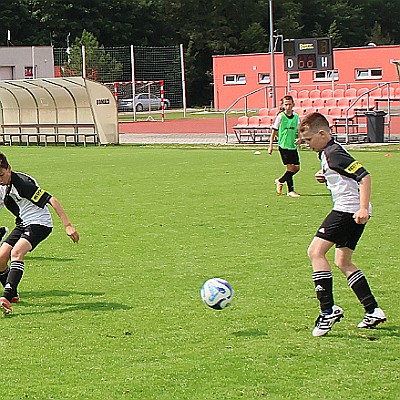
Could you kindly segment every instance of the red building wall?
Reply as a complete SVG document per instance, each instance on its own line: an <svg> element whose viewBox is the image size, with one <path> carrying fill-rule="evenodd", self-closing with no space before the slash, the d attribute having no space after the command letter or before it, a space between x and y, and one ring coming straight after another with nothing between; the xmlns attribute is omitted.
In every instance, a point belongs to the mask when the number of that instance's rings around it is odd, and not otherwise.
<svg viewBox="0 0 400 400"><path fill-rule="evenodd" d="M398 85L398 77L396 67L391 61L400 59L400 46L395 45L391 46L385 46L333 49L334 67L338 72L338 80L321 82L315 80L314 71L299 71L299 83L288 83L288 74L284 69L284 60L283 53L277 51L274 58L275 68L276 100L280 99L290 89L306 89L310 90L314 89L339 88L345 89L350 87L359 88L371 88L387 82L392 82L395 89ZM214 92L214 107L218 110L224 110L231 106L238 98L258 89L263 89L248 97L248 108L272 107L271 88L271 83L259 83L259 74L271 74L271 53L213 56ZM361 69L373 69L382 71L382 77L356 79L356 72ZM230 84L224 83L225 75L245 75L245 83L234 83ZM234 105L232 109L241 109L245 108L244 98Z"/></svg>

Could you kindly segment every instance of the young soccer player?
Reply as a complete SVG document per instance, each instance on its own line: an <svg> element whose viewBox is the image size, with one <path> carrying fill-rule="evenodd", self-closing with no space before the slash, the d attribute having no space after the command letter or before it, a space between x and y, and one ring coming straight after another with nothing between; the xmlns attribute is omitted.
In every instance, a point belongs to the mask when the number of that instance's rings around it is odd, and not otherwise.
<svg viewBox="0 0 400 400"><path fill-rule="evenodd" d="M280 107L282 110L277 116L272 127L270 142L268 151L271 155L273 151L273 145L276 135L278 135L278 146L282 161L286 168L284 175L280 178L275 179L276 191L278 195L282 194L284 184L286 181L288 189L287 196L292 197L300 197L299 193L295 193L293 177L300 169L300 163L299 156L296 145L302 142L298 135L298 128L300 120L299 115L293 111L294 104L294 100L292 96L286 95L281 100Z"/></svg>
<svg viewBox="0 0 400 400"><path fill-rule="evenodd" d="M311 261L313 269L313 279L317 296L320 303L320 312L312 332L312 336L322 336L328 333L334 324L339 321L344 315L343 309L334 304L333 291L333 280L331 266L327 259L326 255L330 248L335 244L335 264L347 278L348 285L354 292L365 309L364 319L358 324L358 328L372 328L386 320L385 314L379 306L364 275L352 262L352 256L357 244L370 217L371 211L370 197L371 191L371 177L365 168L357 161L339 144L331 138L328 120L321 113L310 113L302 120L299 130L301 137L311 149L319 153L322 169L315 174L318 182L325 183L331 192L334 205L332 210L322 223L308 249L308 255Z"/></svg>
<svg viewBox="0 0 400 400"><path fill-rule="evenodd" d="M25 174L12 171L5 155L0 152L0 209L4 205L16 218L16 226L0 246L0 281L4 287L3 295L0 299L0 308L4 315L9 315L12 311L12 303L16 303L20 300L17 289L24 271L24 258L27 253L32 250L51 233L53 225L51 214L47 206L48 204L52 206L64 225L68 235L75 244L79 241L79 234L72 225L65 211L57 199L39 187L35 179ZM7 265L10 260L10 266Z"/></svg>

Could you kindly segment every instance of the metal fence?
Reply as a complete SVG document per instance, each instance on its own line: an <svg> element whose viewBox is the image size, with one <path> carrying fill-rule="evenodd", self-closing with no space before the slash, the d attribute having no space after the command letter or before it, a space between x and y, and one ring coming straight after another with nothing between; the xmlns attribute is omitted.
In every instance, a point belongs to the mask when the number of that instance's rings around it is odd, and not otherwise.
<svg viewBox="0 0 400 400"><path fill-rule="evenodd" d="M67 48L54 48L55 75L60 77L79 76L110 85L119 82L146 81L164 81L164 95L169 101L172 108L186 108L185 81L183 53L183 46L154 47L131 46L106 48L102 47L96 48L75 47Z"/></svg>

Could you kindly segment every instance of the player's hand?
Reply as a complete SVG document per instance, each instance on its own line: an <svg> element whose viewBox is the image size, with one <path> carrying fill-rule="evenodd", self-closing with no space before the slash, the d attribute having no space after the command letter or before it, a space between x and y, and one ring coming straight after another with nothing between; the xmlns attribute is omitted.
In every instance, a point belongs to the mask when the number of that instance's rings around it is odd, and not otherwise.
<svg viewBox="0 0 400 400"><path fill-rule="evenodd" d="M68 225L66 228L66 232L67 234L74 243L78 243L79 239L79 234L76 229L72 225Z"/></svg>
<svg viewBox="0 0 400 400"><path fill-rule="evenodd" d="M302 142L303 141L302 138L297 138L295 142L296 145L300 145Z"/></svg>
<svg viewBox="0 0 400 400"><path fill-rule="evenodd" d="M316 173L315 172L315 177L318 182L321 183L326 183L326 179L322 169L320 170Z"/></svg>
<svg viewBox="0 0 400 400"><path fill-rule="evenodd" d="M366 224L368 221L370 217L369 213L367 209L361 209L357 211L353 216L354 219L357 224Z"/></svg>
<svg viewBox="0 0 400 400"><path fill-rule="evenodd" d="M271 155L273 151L273 146L269 146L268 151L269 154Z"/></svg>

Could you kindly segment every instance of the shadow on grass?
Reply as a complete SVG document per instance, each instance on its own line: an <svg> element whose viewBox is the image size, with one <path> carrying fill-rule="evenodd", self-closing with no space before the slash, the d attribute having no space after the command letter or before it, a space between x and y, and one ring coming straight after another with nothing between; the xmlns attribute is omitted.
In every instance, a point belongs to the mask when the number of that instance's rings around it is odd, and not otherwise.
<svg viewBox="0 0 400 400"><path fill-rule="evenodd" d="M331 196L330 192L327 193L314 193L310 194L304 193L306 194L302 193L301 192L301 197L331 197Z"/></svg>
<svg viewBox="0 0 400 400"><path fill-rule="evenodd" d="M267 336L268 334L267 332L258 330L259 329L248 329L250 330L246 330L234 332L233 331L232 335L238 337L254 337Z"/></svg>
<svg viewBox="0 0 400 400"><path fill-rule="evenodd" d="M43 261L47 261L64 262L70 262L74 260L74 258L68 258L54 257L36 256L28 255L27 254L26 259L32 260Z"/></svg>
<svg viewBox="0 0 400 400"><path fill-rule="evenodd" d="M22 300L28 298L36 298L57 297L65 297L77 295L82 296L102 296L106 293L103 292L81 291L63 290L53 289L55 290L39 291L25 291L21 294Z"/></svg>
<svg viewBox="0 0 400 400"><path fill-rule="evenodd" d="M17 312L9 317L16 316L47 314L61 314L71 312L83 311L100 312L112 312L116 310L128 310L133 307L119 303L103 301L83 302L75 301L77 302L65 301L64 302L47 300L45 304L34 304L28 301L23 301L26 299L31 299L58 297L64 297L70 300L71 296L84 296L99 297L105 294L102 292L91 292L59 290L51 290L47 291L31 291L23 292L21 300L15 307ZM29 311L29 308L35 308L35 310ZM27 310L25 313L23 309Z"/></svg>
<svg viewBox="0 0 400 400"><path fill-rule="evenodd" d="M346 338L350 337L355 339L359 339L371 341L377 341L382 340L389 337L400 337L400 326L392 326L388 325L386 326L381 326L377 328L367 329L360 329L356 332L350 334L348 333L344 333L334 332L334 337ZM333 337L332 333L330 337ZM329 335L326 336L329 337Z"/></svg>

